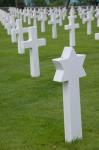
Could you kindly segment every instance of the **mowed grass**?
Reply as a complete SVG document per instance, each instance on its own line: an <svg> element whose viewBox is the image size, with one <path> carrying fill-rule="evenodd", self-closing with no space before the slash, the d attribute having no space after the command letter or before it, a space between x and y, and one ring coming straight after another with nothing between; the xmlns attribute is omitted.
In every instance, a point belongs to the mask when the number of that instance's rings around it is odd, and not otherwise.
<svg viewBox="0 0 99 150"><path fill-rule="evenodd" d="M83 140L72 142L71 144L64 142L63 104L62 95L62 84L53 82L53 78L55 73L55 69L52 60L53 58L60 57L64 47L69 45L69 32L64 30L64 26L60 27L58 26L58 40L52 40L51 35L51 25L46 25L46 33L40 33L40 23L38 23L38 37L46 38L47 42L47 46L39 48L40 61L41 75L39 78L31 78L29 70L29 50L26 50L26 53L23 55L18 55L17 50L17 45L11 43L10 36L9 37L4 29L0 23L0 150L99 150L99 41L94 41L94 33L99 31L99 30L96 26L96 21L94 21L92 26L93 30L92 35L88 36L86 33L86 25L82 25L80 20L75 21L80 23L80 29L76 33L76 40L77 44L75 49L77 53L81 53L87 55L84 67L87 73L87 77L80 79L81 99L82 116L83 134ZM66 20L64 23L65 24L69 23Z"/></svg>

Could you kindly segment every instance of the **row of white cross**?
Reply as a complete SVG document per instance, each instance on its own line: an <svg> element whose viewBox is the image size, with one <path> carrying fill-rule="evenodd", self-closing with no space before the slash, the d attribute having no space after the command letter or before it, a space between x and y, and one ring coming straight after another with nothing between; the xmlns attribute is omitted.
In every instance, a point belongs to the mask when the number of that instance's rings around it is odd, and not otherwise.
<svg viewBox="0 0 99 150"><path fill-rule="evenodd" d="M70 16L68 16L69 21L69 25L65 25L65 30L69 30L70 32L70 47L65 47L62 54L60 58L54 59L53 60L54 66L55 64L56 72L54 77L54 81L61 82L63 83L63 93L64 115L64 121L65 137L65 141L70 142L73 140L82 138L82 126L81 119L80 100L79 79L80 78L86 75L86 74L83 68L83 64L85 59L85 55L76 54L75 50L74 50L73 46L75 46L75 30L80 27L78 23L75 24L75 18L77 17L75 14L73 6L70 11ZM40 76L39 55L38 51L38 47L46 45L46 41L44 38L40 39L38 39L37 34L37 15L39 16L34 8L33 14L35 14L34 21L35 26L31 27L22 27L22 16L25 12L24 21L26 21L26 16L28 13L28 18L32 10L26 11L29 9L26 9L22 11L21 12L14 8L10 8L10 15L0 10L0 14L2 14L0 17L0 21L11 36L12 43L14 43L18 42L18 53L20 54L24 54L26 48L30 48L30 72L32 77L36 77ZM59 17L57 17L57 10L55 7L54 9L50 9L48 12L44 10L44 11L38 9L39 14L41 11L41 17L39 17L39 20L42 20L41 27L41 31L45 33L45 22L47 19L49 15L51 17L50 21L48 21L48 24L52 24L52 35L53 39L57 38L57 35L56 24L60 22L60 27L62 24L63 16L61 12L61 18L59 22ZM83 21L83 23L88 21L87 25L88 27L87 34L91 34L91 21L93 20L93 16L92 13L93 9L89 10L90 9L86 8L87 12L87 17L83 17L85 12L85 10L80 7L79 6L78 11L78 12ZM29 40L25 41L24 42L24 38L23 34L27 32L29 36ZM20 18L20 14L22 14L21 19L17 19L15 22L14 16ZM66 9L62 9L63 14L65 14L64 17L66 17ZM95 39L99 39L99 33L95 35ZM98 11L97 9L96 18L98 15ZM31 22L29 18L28 23Z"/></svg>
<svg viewBox="0 0 99 150"><path fill-rule="evenodd" d="M57 39L57 25L58 23L61 27L63 25L63 21L67 16L67 12L66 8L60 9L53 8L55 9L49 9L49 12L46 8L42 9L30 9L26 8L22 11L21 9L11 8L9 8L10 14L15 17L17 17L21 19L23 18L23 21L27 22L26 21L26 16L28 19L28 24L31 25L31 18L33 18L33 25L36 26L37 26L37 21L41 21L41 32L45 32L46 31L46 27L45 26L48 19L50 16L50 20L47 23L52 25L52 37L53 39ZM82 24L87 23L87 35L90 35L92 32L92 22L94 19L94 12L97 19L97 27L99 27L99 9L97 8L95 9L94 10L92 6L90 9L86 8L87 9L79 7L78 8L77 10L78 12L79 17L80 15L80 19L82 19ZM69 25L64 26L65 30L69 30L70 38L70 46L74 46L76 45L75 40L75 31L78 27L79 29L79 24L75 24L75 19L78 17L75 15L75 11L73 7L71 7L70 12L70 16L68 17L69 23Z"/></svg>
<svg viewBox="0 0 99 150"><path fill-rule="evenodd" d="M4 22L6 23L4 23L6 27L7 25L8 33L9 34L11 34L11 39L12 43L18 43L18 54L24 54L26 48L29 48L30 50L30 71L31 77L36 77L40 76L39 58L38 49L39 45L40 46L46 45L46 40L44 39L38 39L37 34L37 28L36 26L30 27L22 27L22 20L20 19L16 19L16 23L14 20L14 24L13 28L12 25L9 20L6 21L8 22L4 21L6 18L6 17L4 18L3 16L3 22ZM25 33L28 33L29 37L29 40L25 41L24 42L24 38L23 34Z"/></svg>

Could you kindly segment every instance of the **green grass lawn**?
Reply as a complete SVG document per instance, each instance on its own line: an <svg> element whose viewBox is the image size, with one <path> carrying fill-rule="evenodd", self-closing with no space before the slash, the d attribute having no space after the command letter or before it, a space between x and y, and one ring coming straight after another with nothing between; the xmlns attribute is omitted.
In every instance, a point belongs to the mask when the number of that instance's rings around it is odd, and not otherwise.
<svg viewBox="0 0 99 150"><path fill-rule="evenodd" d="M39 48L40 61L41 75L39 78L31 78L29 70L29 53L28 49L24 55L18 55L17 50L17 45L11 43L10 36L9 37L4 29L0 23L0 150L99 150L99 41L94 41L94 33L99 31L96 27L96 21L93 22L93 34L87 37L86 30L86 25L82 25L79 19L80 25L80 29L76 33L76 39L77 45L75 49L77 53L82 53L87 55L84 67L87 73L87 77L80 79L81 95L82 121L83 127L83 141L77 141L70 143L65 143L64 138L63 107L62 94L62 84L53 82L53 78L55 73L55 69L53 64L52 59L60 56L63 50L64 46L68 46L69 36L68 31L65 31L63 26L61 27L58 26L58 40L52 40L51 35L51 25L46 25L46 33L40 33L40 24L38 24L38 37L45 37L47 41L47 46ZM64 24L68 23L66 21Z"/></svg>

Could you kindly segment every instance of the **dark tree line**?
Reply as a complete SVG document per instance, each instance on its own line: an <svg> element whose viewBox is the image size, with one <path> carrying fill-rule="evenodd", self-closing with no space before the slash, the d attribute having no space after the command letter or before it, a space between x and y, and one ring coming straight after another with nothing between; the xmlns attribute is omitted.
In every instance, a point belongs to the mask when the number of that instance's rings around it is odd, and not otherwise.
<svg viewBox="0 0 99 150"><path fill-rule="evenodd" d="M69 0L49 0L50 2L50 6L58 6L67 5L67 7L70 3L71 2L73 1ZM90 5L94 5L98 4L98 2L99 0L77 0L78 2L78 4ZM42 6L46 5L46 0L34 0L32 1L36 4L35 5L41 6L42 4Z"/></svg>
<svg viewBox="0 0 99 150"><path fill-rule="evenodd" d="M89 5L87 4L93 5L97 5L99 0L79 0L77 1L81 4Z"/></svg>
<svg viewBox="0 0 99 150"><path fill-rule="evenodd" d="M0 7L6 6L4 7L9 6L15 6L15 1L13 0L0 0Z"/></svg>
<svg viewBox="0 0 99 150"><path fill-rule="evenodd" d="M47 6L48 2L47 4L47 1L51 2L49 4L49 6L64 6L64 5L68 7L70 3L71 0L32 0L34 5L37 6ZM25 6L24 1L25 0L0 0L0 7L4 7L15 6L19 7L20 6ZM97 1L99 0L78 0L79 4L89 5L90 4L95 5L99 3Z"/></svg>
<svg viewBox="0 0 99 150"><path fill-rule="evenodd" d="M0 0L0 7L6 7L13 6L17 6L18 7L20 5L24 5L24 0Z"/></svg>

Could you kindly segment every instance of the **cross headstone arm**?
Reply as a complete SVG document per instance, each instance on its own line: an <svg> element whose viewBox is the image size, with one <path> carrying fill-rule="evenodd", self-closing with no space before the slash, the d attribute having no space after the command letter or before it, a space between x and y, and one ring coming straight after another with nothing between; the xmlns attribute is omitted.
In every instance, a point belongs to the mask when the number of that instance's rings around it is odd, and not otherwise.
<svg viewBox="0 0 99 150"><path fill-rule="evenodd" d="M26 27L22 27L22 20L21 19L17 19L16 21L16 25L17 29L16 27L16 33L20 33L20 30L24 33L28 32L28 28Z"/></svg>
<svg viewBox="0 0 99 150"><path fill-rule="evenodd" d="M64 29L67 30L69 30L71 28L70 25L65 25Z"/></svg>
<svg viewBox="0 0 99 150"><path fill-rule="evenodd" d="M77 23L75 24L73 25L75 26L68 24L70 25L65 25L64 29L67 30L75 28L77 28L75 29L79 28L79 24Z"/></svg>
<svg viewBox="0 0 99 150"><path fill-rule="evenodd" d="M46 44L46 39L42 38L43 39L38 39L38 46L45 46Z"/></svg>
<svg viewBox="0 0 99 150"><path fill-rule="evenodd" d="M95 40L99 40L99 33L96 33L95 36Z"/></svg>
<svg viewBox="0 0 99 150"><path fill-rule="evenodd" d="M28 28L26 27L24 27L22 31L24 32L22 33L27 33L28 32Z"/></svg>
<svg viewBox="0 0 99 150"><path fill-rule="evenodd" d="M23 49L30 48L31 48L31 43L32 45L31 40L26 40L28 41L23 41L21 42L21 46Z"/></svg>

